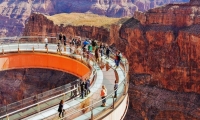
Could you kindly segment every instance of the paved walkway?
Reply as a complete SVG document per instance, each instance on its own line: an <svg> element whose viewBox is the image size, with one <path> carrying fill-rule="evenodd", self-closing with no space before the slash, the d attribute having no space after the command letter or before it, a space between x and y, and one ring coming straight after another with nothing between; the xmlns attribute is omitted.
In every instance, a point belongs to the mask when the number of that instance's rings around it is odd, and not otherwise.
<svg viewBox="0 0 200 120"><path fill-rule="evenodd" d="M113 97L112 99L113 94L114 80L118 80L120 85L123 81L125 76L124 77L124 72L121 67L120 67L115 70L112 66L114 66L114 61L111 59L108 60L103 57L102 58L102 62L98 63L100 64L93 67L96 69L97 75L96 79L93 86L91 88L91 93L85 98L84 99L76 98L70 101L66 102L65 101L64 107L66 115L64 116L68 119L72 119L81 120L88 119L91 117L91 113L90 108L93 106L90 106L93 102L94 106L93 114L95 115L98 114L112 105L113 101ZM58 105L33 115L26 118L24 118L24 120L28 120L53 119L59 119L57 109L58 109ZM44 48L44 44L21 44L20 46L20 50L25 51L23 50L27 50L29 51L33 49L33 46L35 51L46 51ZM105 85L107 89L108 93L108 98L106 104L107 107L101 107L101 101L100 94L101 86ZM4 50L5 52L10 51L17 51L19 47L13 44L14 45L4 46ZM49 52L56 52L57 46L54 44L48 44ZM124 86L120 87L119 88L118 92L119 96L123 93ZM66 51L62 50L62 54L70 54L69 47L68 45ZM60 100L64 98L61 97L59 98L58 98L51 102L57 102L58 104ZM75 55L73 56L80 57L79 55ZM10 117L10 120L15 119L11 117ZM23 117L23 113L18 113L19 115L22 114ZM88 107L87 109L83 109L83 108ZM36 108L31 108L34 109L38 109ZM94 63L89 63L92 64Z"/></svg>

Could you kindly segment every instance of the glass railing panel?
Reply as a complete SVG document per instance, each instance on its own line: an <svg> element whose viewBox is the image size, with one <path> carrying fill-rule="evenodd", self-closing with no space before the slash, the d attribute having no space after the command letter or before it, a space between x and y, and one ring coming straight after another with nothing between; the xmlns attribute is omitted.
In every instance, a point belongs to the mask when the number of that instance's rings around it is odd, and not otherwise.
<svg viewBox="0 0 200 120"><path fill-rule="evenodd" d="M99 99L94 101L87 106L84 106L84 108L74 108L78 111L69 113L67 111L67 113L65 117L65 118L70 119L74 119L78 117L79 119L83 117L85 117L86 119L86 115L88 120L88 118L92 117L87 115L89 114L91 115L91 108L93 108L93 115L96 116L100 115L101 113L102 112L106 110L111 109L113 106L113 102L115 102L119 100L124 94L124 89L125 85L123 81L122 83L119 84L117 92L117 98L114 98L113 100L114 92L115 91L109 92L111 93L107 95L106 100L106 105L105 107L101 107L102 103L102 99L100 97ZM74 105L73 108L75 107Z"/></svg>
<svg viewBox="0 0 200 120"><path fill-rule="evenodd" d="M21 116L17 116L19 117L14 119L20 119L25 117L29 117L28 116L33 114L39 112L39 106L35 105L37 106L34 106L30 108L24 109L26 110L21 111L18 113L16 113L20 115ZM15 116L16 114L12 115L10 116Z"/></svg>
<svg viewBox="0 0 200 120"><path fill-rule="evenodd" d="M1 112L1 115L5 115L6 113L10 113L17 110L22 109L22 110L20 111L24 111L23 108L25 108L25 106L27 111L29 108L31 112L32 111L35 112L31 109L35 106L39 106L41 111L56 105L59 104L60 100L64 98L62 97L65 97L64 100L68 100L76 96L71 96L71 90L74 91L77 91L77 85L78 81L75 81L70 84L74 86L71 86L67 85L59 87L49 91L39 94L35 96L30 97L14 103L8 105L0 108ZM66 92L69 91L66 95L64 94L57 98L53 100L51 100L51 99L44 103L40 103L38 102L40 102L45 100L46 99L50 97L49 95L58 95L62 93ZM37 105L31 106L31 108L30 108L28 107L27 107L35 103L38 103ZM33 113L27 113L27 117L29 115L35 114ZM26 113L23 112L24 116ZM10 116L16 116L14 115L16 114L12 115ZM72 92L74 93L76 92ZM28 110L27 112L29 112ZM18 112L17 114L19 114Z"/></svg>
<svg viewBox="0 0 200 120"><path fill-rule="evenodd" d="M0 109L0 116L5 115L7 112L6 108L7 110L6 106L1 106Z"/></svg>
<svg viewBox="0 0 200 120"><path fill-rule="evenodd" d="M113 105L113 98L114 92L111 88L109 91L110 94L107 97L107 102L108 102L106 107L100 107L101 105L101 98L90 99L90 104L83 107L83 103L79 103L81 104L74 106L68 105L72 107L73 108L69 108L69 110L72 109L78 109L74 112L78 112L76 113L72 113L70 117L71 119L75 115L77 118L77 114L82 115L88 112L90 112L90 108L93 107L98 109L94 109L94 110L97 115L100 114L97 112L102 112L103 110L108 109ZM45 47L44 36L36 37L27 36L18 40L18 46L13 47L12 49L16 49L17 50L19 45L19 49L20 50L26 50L31 51L34 47L34 51L42 51L46 52ZM37 101L38 102L49 97L52 97L59 94L69 90L73 88L66 88L64 91L59 89L63 89L63 87L59 88L58 88L39 94L35 97L27 99L27 102L23 100L23 104L21 106L33 103ZM40 105L40 109L42 110L46 109L52 105L57 105L60 101L62 99L69 99L74 97L81 92L77 91L78 90L71 92L59 97L57 97L55 101L50 102L48 101L43 104ZM96 64L93 53L90 56L90 62L86 57L74 58L78 55L74 54L70 54L71 57L81 61L81 62L85 64L89 64L92 66ZM51 51L56 52L58 40L57 41L56 37L51 37L53 38L48 38L48 47L49 51ZM118 97L114 100L115 102L121 98L125 92L124 91L125 87L122 83L119 86L118 90L117 91ZM123 69L125 73L129 70L128 62L125 57L122 57L121 63L122 69ZM5 49L11 50L10 48L11 44L15 44L15 40L11 40L8 43L4 44L4 40L1 41L1 44L0 49L7 48ZM117 51L116 49L112 49L112 51L111 58L115 59L115 52ZM5 110L4 108L0 108L1 113L0 114L4 112L5 114ZM70 51L69 46L68 44L67 47L66 51ZM9 110L10 109L16 109L10 106ZM92 104L92 100L93 101L97 102ZM62 47L62 51L65 51ZM82 55L82 52L78 53ZM34 108L38 110L38 107ZM100 94L98 93L97 97ZM63 43L62 46L63 47Z"/></svg>

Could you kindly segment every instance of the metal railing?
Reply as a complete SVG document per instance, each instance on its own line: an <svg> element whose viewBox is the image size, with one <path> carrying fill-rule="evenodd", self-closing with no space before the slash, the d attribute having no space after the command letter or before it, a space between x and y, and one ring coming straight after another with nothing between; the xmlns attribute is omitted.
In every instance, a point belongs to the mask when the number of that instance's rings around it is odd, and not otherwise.
<svg viewBox="0 0 200 120"><path fill-rule="evenodd" d="M79 85L79 80L77 80L69 84L41 93L27 98L13 103L7 105L0 108L0 118L3 118L9 115L15 114L15 113L19 112L23 112L23 110L27 110L32 107L36 107L38 109L35 111L29 112L29 113L20 117L19 119L22 118L26 117L30 115L46 109L58 104L59 103L53 104L51 104L47 106L43 107L40 105L53 99L64 95L66 97L65 100L68 100L72 98L77 96L79 93L78 87ZM0 38L1 48L3 54L7 52L12 52L17 50L19 52L28 50L29 51L34 51L38 49L40 51L44 50L45 42L43 41L44 37L42 36L24 36L22 37L14 37ZM58 42L56 39L56 37L48 37L48 39L52 39L48 42L48 44L52 45ZM81 57L81 59L77 59L78 60L85 64L87 64L91 69L90 63ZM81 78L85 78L88 77L91 73L92 72L90 72L86 74ZM96 73L94 70L93 72L92 81ZM69 55L68 56L73 58L76 59L74 56L73 54ZM54 47L56 52L57 47ZM48 50L43 51L46 52L48 52Z"/></svg>
<svg viewBox="0 0 200 120"><path fill-rule="evenodd" d="M44 48L45 44L43 39L45 38L41 36L25 36L27 37L11 38L13 39L5 38L9 41L5 42L5 39L0 39L1 47L3 49L0 49L3 54L7 52L13 51L13 47L11 50L10 46L14 43L14 44L18 44L18 46L15 51L18 50L18 52L22 51L26 51L26 50L30 51L32 50L33 52L38 50L41 51L48 52L53 52L51 51L50 51L47 49L45 50ZM114 90L110 93L107 95L105 99L113 101L111 102L113 103L108 105L103 109L106 110L111 109L109 108L115 109L118 104L115 103L120 103L120 101L122 101L124 97L127 93L128 89L128 76L129 66L127 59L124 57L122 57L122 59L120 63L121 68L123 69L125 78L124 79L118 86L117 92L118 96L117 98L113 98L115 92ZM92 104L80 109L80 108L73 112L70 111L70 108L65 111L69 111L65 117L63 118L69 119L73 119L79 115L83 115L87 112L91 112L91 119L98 118L103 111L99 111L98 113L93 113L93 109L100 106L102 99L100 99L95 102L93 100ZM91 55L89 60L83 58L82 53L80 53L81 57L79 60L83 62L89 66L92 66L92 65L90 65L90 60L94 62L93 65L94 65L97 64L94 57L92 56ZM53 46L50 45L52 45L58 42L56 38L57 37L50 37L48 43L49 48L50 46L53 47L50 49L55 49L55 51L53 51L54 52L56 52L57 47ZM113 58L115 55L116 50L113 50L112 53L111 57ZM74 55L75 54L70 54L70 57L73 57ZM41 110L42 109L38 110L41 111Z"/></svg>
<svg viewBox="0 0 200 120"><path fill-rule="evenodd" d="M124 75L125 77L119 85L117 90L114 90L105 97L104 99L112 101L109 105L109 103L105 106L103 110L98 112L99 113L93 112L95 108L97 108L101 106L103 98L96 101L92 101L92 104L89 105L81 109L76 108L76 111L71 111L71 109L70 108L65 110L66 115L62 118L60 119L64 119L69 120L74 119L78 116L83 115L88 112L90 112L91 118L90 116L90 120L99 119L105 117L100 115L107 110L108 110L108 113L108 114L120 104L121 100L122 102L125 96L128 92L129 76L128 77L129 65L127 59L124 57L122 57L122 59L120 63L121 66L124 71ZM116 54L117 50L113 50L111 54L111 58L114 58ZM114 98L115 91L117 91L118 96L116 97L118 98ZM109 110L111 109L112 109L110 112ZM88 118L87 116L84 118Z"/></svg>
<svg viewBox="0 0 200 120"><path fill-rule="evenodd" d="M25 110L32 109L30 108L37 107L36 111L29 112L28 114L24 114L23 116L18 117L18 119L20 119L36 113L40 111L44 110L53 106L57 104L49 104L46 106L40 106L38 105L43 104L47 102L48 102L53 99L64 96L64 95L68 97L65 97L65 100L68 100L77 96L79 92L78 93L79 80L78 80L71 83L54 89L38 94L34 96L29 97L25 99L12 103L0 108L0 112L1 114L0 118L3 118L9 115L11 115L19 112L23 112ZM76 94L71 94L74 93ZM38 108L39 107L39 110Z"/></svg>

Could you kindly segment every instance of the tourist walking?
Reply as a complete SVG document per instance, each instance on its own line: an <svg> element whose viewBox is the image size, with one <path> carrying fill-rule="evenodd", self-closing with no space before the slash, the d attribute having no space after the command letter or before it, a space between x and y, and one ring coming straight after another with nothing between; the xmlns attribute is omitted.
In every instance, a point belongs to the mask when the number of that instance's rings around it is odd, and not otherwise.
<svg viewBox="0 0 200 120"><path fill-rule="evenodd" d="M106 102L107 90L105 86L106 85L103 85L101 91L100 96L101 94L102 101L102 105L100 106L105 107L106 106Z"/></svg>
<svg viewBox="0 0 200 120"><path fill-rule="evenodd" d="M90 80L88 79L84 80L86 81L85 84L85 96L87 96L90 92L90 87L89 89L90 85Z"/></svg>
<svg viewBox="0 0 200 120"><path fill-rule="evenodd" d="M121 60L121 53L118 51L116 54L115 60L115 64L116 68L118 67Z"/></svg>
<svg viewBox="0 0 200 120"><path fill-rule="evenodd" d="M63 36L61 32L59 35L59 38L60 44L63 38Z"/></svg>
<svg viewBox="0 0 200 120"><path fill-rule="evenodd" d="M96 40L92 40L91 42L93 51L94 51L97 45L95 41Z"/></svg>
<svg viewBox="0 0 200 120"><path fill-rule="evenodd" d="M62 50L61 49L61 45L60 40L57 45L57 52L60 52L60 55Z"/></svg>
<svg viewBox="0 0 200 120"><path fill-rule="evenodd" d="M47 49L48 43L48 38L46 36L44 40L45 44L45 49Z"/></svg>
<svg viewBox="0 0 200 120"><path fill-rule="evenodd" d="M77 49L80 45L81 47L81 39L79 38L76 42Z"/></svg>
<svg viewBox="0 0 200 120"><path fill-rule="evenodd" d="M84 96L85 88L85 82L83 81L82 80L80 84L81 94L81 98L83 99L85 95Z"/></svg>
<svg viewBox="0 0 200 120"><path fill-rule="evenodd" d="M92 53L92 49L93 49L91 44L89 44L88 46L88 50L91 54Z"/></svg>
<svg viewBox="0 0 200 120"><path fill-rule="evenodd" d="M110 50L108 46L106 48L106 59L109 59L110 55Z"/></svg>
<svg viewBox="0 0 200 120"><path fill-rule="evenodd" d="M99 48L96 48L95 50L95 54L96 62L99 62Z"/></svg>
<svg viewBox="0 0 200 120"><path fill-rule="evenodd" d="M61 119L61 115L60 117L61 113L63 118L64 116L64 111L63 107L64 101L62 99L59 104L58 113L59 111L59 116Z"/></svg>
<svg viewBox="0 0 200 120"><path fill-rule="evenodd" d="M63 35L63 38L64 46L66 46L66 41L67 39L65 35Z"/></svg>
<svg viewBox="0 0 200 120"><path fill-rule="evenodd" d="M115 93L114 91L115 95L114 93L114 98L117 98L117 95L118 83L116 79L115 82L114 89Z"/></svg>
<svg viewBox="0 0 200 120"><path fill-rule="evenodd" d="M104 47L103 43L101 43L99 48L100 48L101 57L102 57L104 52L105 46Z"/></svg>

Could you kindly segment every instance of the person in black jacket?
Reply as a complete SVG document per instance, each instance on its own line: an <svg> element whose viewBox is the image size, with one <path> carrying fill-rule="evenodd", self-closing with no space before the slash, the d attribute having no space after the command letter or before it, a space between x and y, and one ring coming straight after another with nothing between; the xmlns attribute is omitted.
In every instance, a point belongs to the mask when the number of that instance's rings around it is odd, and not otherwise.
<svg viewBox="0 0 200 120"><path fill-rule="evenodd" d="M63 36L61 32L59 35L59 40L62 41Z"/></svg>
<svg viewBox="0 0 200 120"><path fill-rule="evenodd" d="M89 90L90 84L90 80L88 79L84 80L86 81L85 84L85 96L87 96L90 92L90 88Z"/></svg>
<svg viewBox="0 0 200 120"><path fill-rule="evenodd" d="M64 34L63 37L64 46L66 46L66 36Z"/></svg>
<svg viewBox="0 0 200 120"><path fill-rule="evenodd" d="M110 55L110 50L108 46L106 48L106 59L109 59Z"/></svg>
<svg viewBox="0 0 200 120"><path fill-rule="evenodd" d="M59 117L61 118L60 114L61 115L62 112L62 117L65 117L64 116L63 103L64 103L62 99L59 104L58 113L59 111Z"/></svg>
<svg viewBox="0 0 200 120"><path fill-rule="evenodd" d="M83 99L84 98L85 86L85 82L83 81L82 80L80 84L81 94L81 98Z"/></svg>

